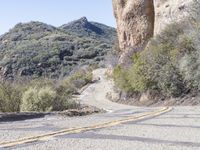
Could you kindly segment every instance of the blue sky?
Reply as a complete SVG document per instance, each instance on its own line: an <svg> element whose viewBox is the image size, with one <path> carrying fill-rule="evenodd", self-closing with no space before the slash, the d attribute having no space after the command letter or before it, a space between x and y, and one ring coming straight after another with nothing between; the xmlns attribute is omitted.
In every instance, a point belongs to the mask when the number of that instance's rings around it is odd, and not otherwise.
<svg viewBox="0 0 200 150"><path fill-rule="evenodd" d="M107 25L115 27L115 22L112 10L112 0L2 0L0 6L0 34L2 34L6 32L16 24L20 22L39 21L56 26L59 26L63 24L73 20L78 19L81 17L86 16L90 21L94 21L106 24Z"/></svg>

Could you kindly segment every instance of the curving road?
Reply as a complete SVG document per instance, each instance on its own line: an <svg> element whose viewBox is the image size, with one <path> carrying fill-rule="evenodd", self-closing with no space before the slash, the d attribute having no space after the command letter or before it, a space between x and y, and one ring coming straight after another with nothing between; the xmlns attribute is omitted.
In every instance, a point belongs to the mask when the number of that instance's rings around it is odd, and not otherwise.
<svg viewBox="0 0 200 150"><path fill-rule="evenodd" d="M107 110L107 113L97 114L82 117L78 117L48 116L44 118L13 122L0 123L0 149L32 150L113 150L200 150L200 107L191 107L161 108L137 107L129 106L113 103L106 99L106 93L113 91L113 85L112 81L107 80L105 76L105 69L99 69L94 71L94 77L100 77L100 81L89 86L83 91L79 98L81 103L92 105Z"/></svg>

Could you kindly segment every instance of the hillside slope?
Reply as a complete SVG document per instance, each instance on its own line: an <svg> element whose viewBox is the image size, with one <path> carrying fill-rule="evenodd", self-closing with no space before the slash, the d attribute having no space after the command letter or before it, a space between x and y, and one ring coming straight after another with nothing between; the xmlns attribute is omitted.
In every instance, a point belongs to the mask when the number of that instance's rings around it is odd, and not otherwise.
<svg viewBox="0 0 200 150"><path fill-rule="evenodd" d="M85 65L98 64L104 60L106 56L111 50L116 38L116 32L114 28L101 24L88 21L84 16L83 18L61 26L62 27L55 27L39 22L19 23L11 30L0 37L0 73L1 79L14 79L27 77L30 78L40 77L43 76L51 78L57 78L65 76L75 69Z"/></svg>

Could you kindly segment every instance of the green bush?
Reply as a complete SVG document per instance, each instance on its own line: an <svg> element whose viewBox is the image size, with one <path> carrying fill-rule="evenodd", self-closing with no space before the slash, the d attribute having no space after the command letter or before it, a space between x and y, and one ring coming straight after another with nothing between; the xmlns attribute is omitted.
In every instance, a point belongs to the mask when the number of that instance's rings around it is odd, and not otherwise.
<svg viewBox="0 0 200 150"><path fill-rule="evenodd" d="M46 79L39 79L31 81L25 88L26 89L22 96L21 112L22 111L60 111L72 108L76 108L79 107L79 103L78 105L73 99L72 101L72 95L77 92L78 89L82 87L88 83L92 81L92 73L90 69L88 70L84 70L78 71L66 78L62 80L57 83L59 81L54 81Z"/></svg>
<svg viewBox="0 0 200 150"><path fill-rule="evenodd" d="M73 99L73 94L78 92L78 89L82 88L85 85L92 81L92 71L90 68L88 69L78 71L64 79L60 80L56 80L41 78L33 80L22 81L22 80L15 81L15 83L0 83L0 112L9 112L30 111L37 111L41 112L56 111L60 111L68 109L77 108L81 105L74 100Z"/></svg>
<svg viewBox="0 0 200 150"><path fill-rule="evenodd" d="M64 85L66 86L61 85L57 85L57 87L53 87L48 85L43 84L45 85L41 87L39 86L29 86L25 92L23 94L22 98L21 111L41 111L39 112L47 111L45 112L52 111L60 111L73 108L76 108L80 105L73 100L72 99L72 95L74 92L74 88L73 90L72 86Z"/></svg>
<svg viewBox="0 0 200 150"><path fill-rule="evenodd" d="M140 73L140 78L148 78L148 82L144 83L146 84L146 90L159 90L163 95L168 96L179 96L185 91L186 87L185 83L184 85L183 77L178 67L178 59L181 51L172 45L167 44L169 43L164 43L162 44L150 45L142 54L141 52L141 57L140 59L144 61L143 73L141 75Z"/></svg>
<svg viewBox="0 0 200 150"><path fill-rule="evenodd" d="M92 70L90 69L85 69L87 70L83 70L75 72L75 73L68 77L63 80L61 84L66 87L66 90L67 88L69 92L76 92L77 90L78 89L91 82L92 80Z"/></svg>
<svg viewBox="0 0 200 150"><path fill-rule="evenodd" d="M82 88L85 85L91 82L92 80L92 71L91 69L88 69L84 70L78 71L66 78L60 81L57 87L56 86L56 91L57 95L55 100L53 103L53 110L57 110L56 111L60 110L64 110L74 108L78 108L80 104L79 104L73 100L72 101L72 96L73 94L78 92L78 89Z"/></svg>
<svg viewBox="0 0 200 150"><path fill-rule="evenodd" d="M127 92L132 91L132 88L129 81L128 75L128 71L127 71L120 66L116 66L114 69L113 74L114 80L117 86L123 90Z"/></svg>
<svg viewBox="0 0 200 150"><path fill-rule="evenodd" d="M29 81L28 82L25 86L24 88L27 89L31 87L35 87L42 88L47 86L48 87L53 87L55 85L55 81L51 79L45 78L36 78L38 79L33 79Z"/></svg>
<svg viewBox="0 0 200 150"><path fill-rule="evenodd" d="M78 108L79 106L79 104L73 100L72 99L72 92L70 92L70 87L65 86L61 85L59 85L56 89L56 98L54 102L53 103L53 110L58 111L66 110L69 109Z"/></svg>
<svg viewBox="0 0 200 150"><path fill-rule="evenodd" d="M134 59L134 63L132 67L130 69L128 73L128 79L129 79L128 81L131 86L131 89L134 91L139 92L143 92L148 89L149 85L148 84L150 83L148 74L147 74L145 66L145 62L143 61L139 55L140 54L135 54L133 58Z"/></svg>
<svg viewBox="0 0 200 150"><path fill-rule="evenodd" d="M5 83L1 83L0 86L0 112L18 112L20 111L21 95L22 92L19 86L13 84Z"/></svg>
<svg viewBox="0 0 200 150"><path fill-rule="evenodd" d="M55 90L52 89L52 87L47 87L49 86L41 88L37 87L31 87L26 91L23 93L22 100L21 110L24 111L51 111L53 108L53 102L56 97L56 93Z"/></svg>

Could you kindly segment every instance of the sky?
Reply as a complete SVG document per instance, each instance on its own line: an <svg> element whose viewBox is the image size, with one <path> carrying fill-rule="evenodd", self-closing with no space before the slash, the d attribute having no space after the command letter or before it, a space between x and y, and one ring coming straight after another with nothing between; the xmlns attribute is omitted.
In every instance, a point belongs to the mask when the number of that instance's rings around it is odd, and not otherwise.
<svg viewBox="0 0 200 150"><path fill-rule="evenodd" d="M0 35L6 32L20 22L38 21L46 23L51 25L58 26L80 18L84 16L88 18L89 21L94 21L115 27L116 25L112 9L112 0L2 0L0 6Z"/></svg>

